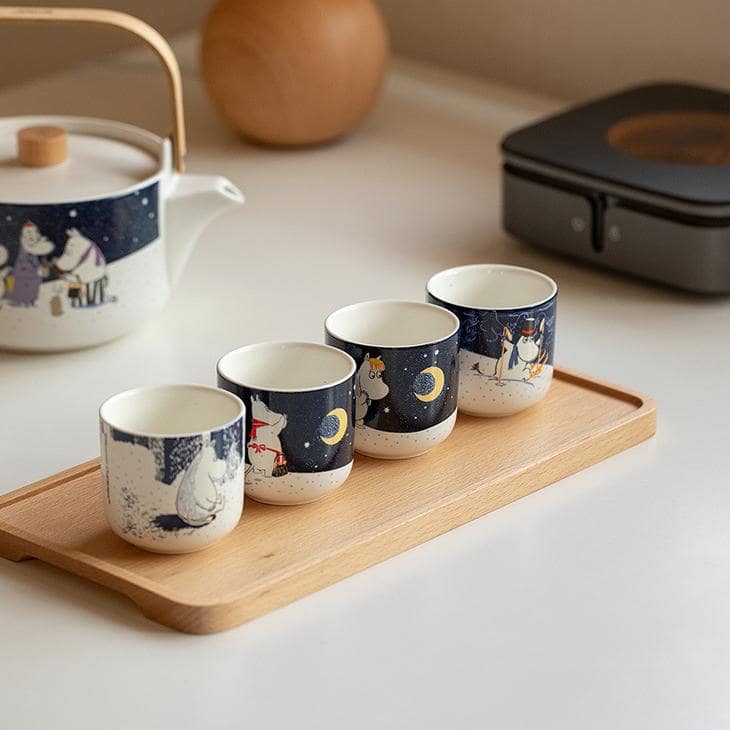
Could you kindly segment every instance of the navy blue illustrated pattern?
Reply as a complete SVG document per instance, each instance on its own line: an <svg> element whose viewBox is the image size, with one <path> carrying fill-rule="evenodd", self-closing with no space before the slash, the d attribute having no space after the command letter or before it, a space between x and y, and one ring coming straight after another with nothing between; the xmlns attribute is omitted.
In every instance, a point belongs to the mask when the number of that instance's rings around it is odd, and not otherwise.
<svg viewBox="0 0 730 730"><path fill-rule="evenodd" d="M324 438L333 438L337 433L340 425L337 417L332 415L328 415L323 418L319 430L319 435Z"/></svg>
<svg viewBox="0 0 730 730"><path fill-rule="evenodd" d="M246 407L246 464L262 476L280 476L287 472L300 473L316 473L338 469L350 463L354 459L353 378L324 389L291 393L250 389L231 382L219 375L218 386L241 397Z"/></svg>
<svg viewBox="0 0 730 730"><path fill-rule="evenodd" d="M557 301L557 296L536 307L528 309L498 310L484 310L472 309L444 302L429 294L428 301L448 309L456 314L460 320L459 343L460 348L496 359L501 358L505 328L515 340L523 330L533 328L540 330L542 345L546 358L544 362L552 366L554 359L554 347Z"/></svg>
<svg viewBox="0 0 730 730"><path fill-rule="evenodd" d="M351 355L358 365L356 376L355 413L356 426L366 426L383 431L402 433L423 431L448 419L456 411L458 390L458 333L434 344L414 347L391 348L385 347L376 349L342 341L327 332L326 341Z"/></svg>
<svg viewBox="0 0 730 730"><path fill-rule="evenodd" d="M21 251L20 242L23 229L28 223L33 224L44 238L52 244L50 252L41 259L51 262L63 254L69 229L76 229L98 246L107 264L112 263L137 251L159 238L159 206L158 183L153 183L145 188L120 197L107 198L75 203L49 204L44 205L0 204L0 243L8 251L8 261L11 266L18 262ZM59 276L51 268L43 280L53 280Z"/></svg>
<svg viewBox="0 0 730 730"><path fill-rule="evenodd" d="M203 436L195 436L160 438L138 436L111 428L111 436L114 441L135 444L148 449L155 457L156 470L155 480L170 486L181 472L185 471L199 453L203 445ZM211 432L210 436L217 458L225 460L231 446L235 447L240 458L243 459L243 442L242 421L238 421L223 429Z"/></svg>
<svg viewBox="0 0 730 730"><path fill-rule="evenodd" d="M436 383L434 375L429 372L421 372L414 378L414 393L420 395L425 395L433 391Z"/></svg>

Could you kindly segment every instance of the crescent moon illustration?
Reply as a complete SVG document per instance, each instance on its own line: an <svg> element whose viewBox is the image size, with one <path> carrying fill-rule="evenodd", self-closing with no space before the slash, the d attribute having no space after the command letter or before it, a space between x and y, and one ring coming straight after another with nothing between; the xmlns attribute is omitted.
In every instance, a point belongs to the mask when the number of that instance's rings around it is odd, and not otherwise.
<svg viewBox="0 0 730 730"><path fill-rule="evenodd" d="M441 393L443 389L445 380L443 371L439 367L433 366L421 371L416 377L414 384L414 393L417 398L423 402L430 402L436 399Z"/></svg>
<svg viewBox="0 0 730 730"><path fill-rule="evenodd" d="M326 445L334 445L341 441L346 431L348 422L348 417L346 411L341 408L335 408L328 413L322 420L319 431L319 437Z"/></svg>

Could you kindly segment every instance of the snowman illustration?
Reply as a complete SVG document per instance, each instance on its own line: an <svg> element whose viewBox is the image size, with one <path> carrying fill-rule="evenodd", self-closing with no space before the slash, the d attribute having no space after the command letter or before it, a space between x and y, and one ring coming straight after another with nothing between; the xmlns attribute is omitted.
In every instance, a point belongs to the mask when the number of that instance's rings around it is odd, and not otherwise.
<svg viewBox="0 0 730 730"><path fill-rule="evenodd" d="M267 477L279 477L288 474L285 456L282 449L280 434L287 424L287 416L273 411L256 395L251 400L252 410L252 421L247 448L247 452L250 463L249 471Z"/></svg>
<svg viewBox="0 0 730 730"><path fill-rule="evenodd" d="M543 315L538 326L534 316L524 319L516 337L507 326L503 327L503 332L500 356L496 362L493 376L501 386L504 373L504 360L508 361L507 368L510 372L516 369L517 376L524 381L528 382L540 374L549 354L543 347L545 324L545 316Z"/></svg>

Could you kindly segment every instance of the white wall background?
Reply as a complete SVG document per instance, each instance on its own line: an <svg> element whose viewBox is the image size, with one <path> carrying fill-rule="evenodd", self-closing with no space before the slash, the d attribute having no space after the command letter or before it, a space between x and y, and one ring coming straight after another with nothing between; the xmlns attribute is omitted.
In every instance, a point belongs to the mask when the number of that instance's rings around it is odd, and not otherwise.
<svg viewBox="0 0 730 730"><path fill-rule="evenodd" d="M670 79L690 80L726 88L730 87L730 0L379 0L392 32L397 50L405 54L442 63L459 69L566 98L586 98L645 80Z"/></svg>
<svg viewBox="0 0 730 730"><path fill-rule="evenodd" d="M99 27L64 27L9 25L0 25L0 85L7 85L38 76L133 45L135 41L127 34L118 30L109 30ZM116 9L133 14L149 22L167 36L201 25L212 0L11 0L5 2L1 4L27 6L85 6ZM3 110L2 114L13 114L15 110Z"/></svg>
<svg viewBox="0 0 730 730"><path fill-rule="evenodd" d="M385 14L397 52L568 99L583 98L649 79L686 79L722 87L730 87L730 0L376 0ZM86 29L58 29L0 26L0 84L7 84L114 50L130 42L124 34ZM169 35L201 25L212 0L87 0L96 7L112 7L139 15ZM84 4L57 0L47 0L52 5ZM19 0L19 4L38 5L47 3ZM329 0L313 0L321 5Z"/></svg>

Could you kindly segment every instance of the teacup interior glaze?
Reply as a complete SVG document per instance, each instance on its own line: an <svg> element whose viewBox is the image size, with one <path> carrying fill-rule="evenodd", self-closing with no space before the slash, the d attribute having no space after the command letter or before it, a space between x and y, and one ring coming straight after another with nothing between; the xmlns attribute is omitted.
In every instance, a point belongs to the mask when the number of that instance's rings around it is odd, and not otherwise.
<svg viewBox="0 0 730 730"><path fill-rule="evenodd" d="M525 308L537 306L553 297L558 289L554 281L542 273L521 267L493 264L458 267L446 270L434 275L428 282L427 291L438 299L448 303L467 308L495 310Z"/></svg>
<svg viewBox="0 0 730 730"><path fill-rule="evenodd" d="M218 363L218 373L229 381L252 389L285 392L294 392L327 387L340 383L352 376L355 370L355 363L346 353L333 347L314 343L292 342L264 342L243 347L226 354Z"/></svg>
<svg viewBox="0 0 730 730"><path fill-rule="evenodd" d="M167 386L154 386L127 391L109 399L100 408L100 418L114 429L135 435L155 437L181 437L223 428L243 415L243 405L236 396L216 388L191 385L171 385Z"/></svg>
<svg viewBox="0 0 730 730"><path fill-rule="evenodd" d="M377 300L352 305L339 310L330 315L325 322L325 328L328 333L340 340L368 347L416 347L440 341L449 337L457 331L459 326L457 318L450 312L434 305L417 302L390 300Z"/></svg>

